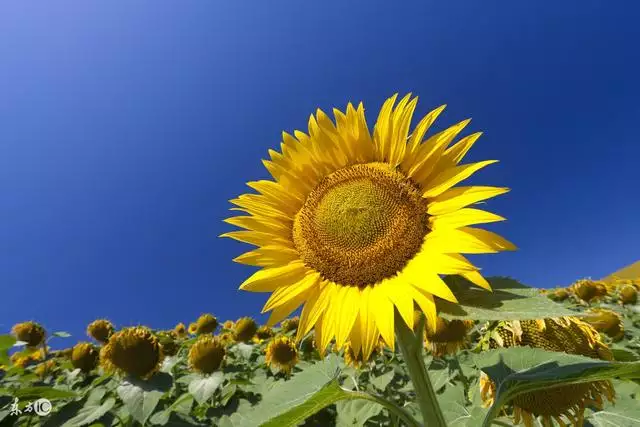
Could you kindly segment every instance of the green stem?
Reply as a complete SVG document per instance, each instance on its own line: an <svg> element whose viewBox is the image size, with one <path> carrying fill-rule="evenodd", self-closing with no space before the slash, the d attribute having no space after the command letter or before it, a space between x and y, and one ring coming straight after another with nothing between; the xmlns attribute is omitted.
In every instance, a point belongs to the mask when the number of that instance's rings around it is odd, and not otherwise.
<svg viewBox="0 0 640 427"><path fill-rule="evenodd" d="M421 319L417 328L417 335L408 327L396 311L395 325L397 342L402 354L410 376L423 417L424 423L426 427L447 427L447 424L439 404L422 357L423 345L421 338L424 321L425 320Z"/></svg>
<svg viewBox="0 0 640 427"><path fill-rule="evenodd" d="M369 393L357 391L351 391L349 394L349 399L362 399L375 402L386 408L391 414L395 415L398 419L402 420L405 426L410 427L422 427L406 410L398 406L394 403L380 396Z"/></svg>

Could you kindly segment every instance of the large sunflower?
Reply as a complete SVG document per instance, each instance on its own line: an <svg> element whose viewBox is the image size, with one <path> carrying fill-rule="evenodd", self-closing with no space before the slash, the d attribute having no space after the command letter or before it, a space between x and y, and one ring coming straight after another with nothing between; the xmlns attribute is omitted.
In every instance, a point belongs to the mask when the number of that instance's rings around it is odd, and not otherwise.
<svg viewBox="0 0 640 427"><path fill-rule="evenodd" d="M297 335L298 341L315 326L319 350L323 351L334 337L338 348L347 341L367 359L381 336L388 346L394 348L394 306L409 327L413 328L414 301L422 309L431 323L435 324L436 312L434 296L456 303L456 298L439 275L458 274L488 290L490 286L477 270L461 253L490 253L515 249L514 245L494 233L469 226L505 220L500 216L468 206L507 192L508 188L479 186L453 187L495 160L459 165L461 160L482 133L473 133L450 145L471 120L465 120L425 139L426 132L445 107L440 107L427 114L409 134L410 123L418 100L409 94L396 103L397 94L383 104L371 136L366 121L362 104L355 108L350 103L344 113L334 109L336 125L320 110L309 118L309 134L295 130L294 137L283 132L282 153L269 150L270 160L262 161L274 179L247 183L259 194L245 194L231 201L246 215L229 218L226 222L244 229L221 235L258 247L238 257L234 261L262 268L240 285L242 290L273 293L262 311L272 311L268 324L273 325L285 318L303 303Z"/></svg>

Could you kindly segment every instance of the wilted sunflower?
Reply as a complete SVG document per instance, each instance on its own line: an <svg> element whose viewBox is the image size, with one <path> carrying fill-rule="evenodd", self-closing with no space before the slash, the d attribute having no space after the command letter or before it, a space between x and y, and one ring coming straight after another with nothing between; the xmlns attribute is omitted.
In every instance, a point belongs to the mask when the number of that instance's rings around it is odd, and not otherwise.
<svg viewBox="0 0 640 427"><path fill-rule="evenodd" d="M230 320L228 320L224 322L222 328L228 330L232 330L234 327L234 322Z"/></svg>
<svg viewBox="0 0 640 427"><path fill-rule="evenodd" d="M243 317L236 321L233 333L234 340L238 342L247 342L251 341L254 335L256 334L258 327L254 319L250 317Z"/></svg>
<svg viewBox="0 0 640 427"><path fill-rule="evenodd" d="M555 301L556 301L560 302L565 300L569 297L569 293L566 289L562 288L558 289L555 290L555 291L548 294L549 298Z"/></svg>
<svg viewBox="0 0 640 427"><path fill-rule="evenodd" d="M16 324L12 327L12 331L18 341L24 342L30 347L35 347L43 343L46 335L44 328L39 324L32 321L28 321Z"/></svg>
<svg viewBox="0 0 640 427"><path fill-rule="evenodd" d="M565 318L502 322L491 333L490 345L495 348L500 347L529 346L547 350L587 356L595 359L612 360L612 354L606 345L600 341L599 334L590 326L574 317L563 317ZM516 397L512 402L514 410L514 424L519 424L522 420L526 426L533 426L535 417L540 416L545 426L551 426L554 420L563 427L568 424L582 427L585 407L587 405L602 409L602 395L612 402L615 393L611 381L596 381L551 388L540 391L526 393ZM486 406L492 405L495 394L495 385L483 372L480 380L481 394Z"/></svg>
<svg viewBox="0 0 640 427"><path fill-rule="evenodd" d="M97 348L92 343L82 342L74 345L71 355L71 362L74 368L78 369L86 373L92 371L97 366L100 354Z"/></svg>
<svg viewBox="0 0 640 427"><path fill-rule="evenodd" d="M603 297L607 294L607 288L603 282L598 282L588 279L582 279L574 283L571 288L576 296L577 296L584 301L589 302L596 299Z"/></svg>
<svg viewBox="0 0 640 427"><path fill-rule="evenodd" d="M281 323L281 326L282 332L286 333L289 332L297 330L297 329L299 325L299 318L300 317L296 316L295 317L283 320Z"/></svg>
<svg viewBox="0 0 640 427"><path fill-rule="evenodd" d="M108 343L101 349L100 356L101 366L108 372L117 372L145 379L150 378L159 368L164 356L161 345L158 339L148 328L142 327L132 327L123 329L111 336Z"/></svg>
<svg viewBox="0 0 640 427"><path fill-rule="evenodd" d="M363 105L348 105L345 113L334 110L336 126L321 109L309 119L309 135L295 130L294 136L283 133L282 152L269 151L271 159L263 162L274 179L247 183L260 194L244 194L231 202L248 215L229 218L226 222L244 229L222 235L259 247L236 258L237 262L262 267L239 287L245 291L273 292L262 311L272 311L268 324L275 325L304 303L297 338L301 340L314 326L319 332L318 348L323 351L334 337L339 348L348 340L361 346L367 358L381 335L389 346L394 347L394 309L398 310L409 327L413 328L413 306L415 301L435 324L436 313L434 295L456 303L456 298L439 275L459 274L483 288L490 289L489 284L461 253L490 253L515 249L514 245L494 233L469 226L505 220L503 217L468 206L507 192L507 188L477 186L453 187L495 160L459 165L462 159L482 133L474 133L450 145L470 121L466 120L425 139L426 132L445 107L440 107L427 114L409 134L410 123L418 99L408 94L395 106L397 94L383 104L371 136L366 122Z"/></svg>
<svg viewBox="0 0 640 427"><path fill-rule="evenodd" d="M190 349L188 356L188 359L191 369L204 374L210 374L219 369L226 353L224 344L220 340L219 338L206 335L203 335L194 343Z"/></svg>
<svg viewBox="0 0 640 427"><path fill-rule="evenodd" d="M186 337L187 333L184 323L180 322L175 326L174 331L177 337L181 339Z"/></svg>
<svg viewBox="0 0 640 427"><path fill-rule="evenodd" d="M288 375L292 372L291 371L298 361L298 352L294 341L287 336L279 336L269 342L265 350L266 354L265 361L267 365Z"/></svg>
<svg viewBox="0 0 640 427"><path fill-rule="evenodd" d="M635 286L631 285L624 285L620 290L620 302L623 304L636 304L638 299L638 292Z"/></svg>
<svg viewBox="0 0 640 427"><path fill-rule="evenodd" d="M109 320L103 319L98 319L89 324L87 328L87 335L91 337L97 341L101 343L106 343L109 339L109 337L113 334L115 329L113 324Z"/></svg>
<svg viewBox="0 0 640 427"><path fill-rule="evenodd" d="M197 330L197 326L196 323L190 323L189 327L188 328L188 333L192 335L195 335Z"/></svg>
<svg viewBox="0 0 640 427"><path fill-rule="evenodd" d="M618 341L624 337L624 328L623 321L620 315L614 311L600 308L588 310L582 319L599 332L603 333L610 337L614 341Z"/></svg>
<svg viewBox="0 0 640 427"><path fill-rule="evenodd" d="M254 342L259 344L271 338L275 335L273 329L268 326L265 325L258 328L253 339Z"/></svg>
<svg viewBox="0 0 640 427"><path fill-rule="evenodd" d="M217 318L211 314L207 313L200 316L195 323L196 325L196 329L195 331L197 335L210 334L214 332L218 324Z"/></svg>
<svg viewBox="0 0 640 427"><path fill-rule="evenodd" d="M473 327L475 323L469 320L447 320L437 316L435 329L432 325L426 325L425 330L425 348L431 351L434 356L441 357L447 354L453 354L466 347L469 341L468 333Z"/></svg>

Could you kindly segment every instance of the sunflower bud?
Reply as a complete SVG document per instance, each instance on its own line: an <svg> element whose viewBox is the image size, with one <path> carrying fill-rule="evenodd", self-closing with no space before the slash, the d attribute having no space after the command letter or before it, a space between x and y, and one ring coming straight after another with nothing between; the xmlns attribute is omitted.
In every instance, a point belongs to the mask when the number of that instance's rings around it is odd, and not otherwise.
<svg viewBox="0 0 640 427"><path fill-rule="evenodd" d="M87 328L87 335L99 342L104 344L108 341L109 337L113 334L114 330L114 326L109 320L103 319L98 319L89 324Z"/></svg>
<svg viewBox="0 0 640 427"><path fill-rule="evenodd" d="M186 337L187 333L184 323L179 323L175 326L174 331L177 337L181 339Z"/></svg>
<svg viewBox="0 0 640 427"><path fill-rule="evenodd" d="M112 335L107 344L102 349L100 353L101 364L106 372L116 372L144 379L150 378L159 368L164 356L161 345L157 337L153 335L149 329L142 327L130 327L122 330Z"/></svg>
<svg viewBox="0 0 640 427"><path fill-rule="evenodd" d="M71 355L71 362L74 368L78 369L86 373L92 371L97 365L99 357L99 352L93 344L85 342L81 342L74 346Z"/></svg>
<svg viewBox="0 0 640 427"><path fill-rule="evenodd" d="M189 366L195 371L205 374L210 374L219 369L222 363L226 353L224 345L218 338L207 335L203 335L193 344L189 351L188 358Z"/></svg>
<svg viewBox="0 0 640 427"><path fill-rule="evenodd" d="M195 335L197 330L197 324L195 323L190 323L189 327L188 328L188 333L191 335Z"/></svg>

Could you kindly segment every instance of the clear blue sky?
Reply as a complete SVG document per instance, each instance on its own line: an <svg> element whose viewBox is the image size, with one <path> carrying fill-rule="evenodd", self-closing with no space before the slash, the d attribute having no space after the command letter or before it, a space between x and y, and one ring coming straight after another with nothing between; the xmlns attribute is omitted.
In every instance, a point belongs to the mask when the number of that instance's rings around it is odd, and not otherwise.
<svg viewBox="0 0 640 427"><path fill-rule="evenodd" d="M0 328L5 331L16 321L35 318L52 330L68 330L80 339L88 322L104 315L120 326L142 323L162 329L209 311L223 319L258 314L267 296L236 290L251 269L230 261L247 247L217 235L232 228L222 223L232 198L245 190L244 181L267 177L259 160L279 144L281 130L303 129L314 108L344 107L348 101L365 101L371 124L382 101L396 91L420 95L419 115L443 103L450 105L439 123L444 126L472 116L472 130L486 131L470 154L472 160L499 158L502 162L479 173L475 182L513 187L512 193L490 202L490 209L509 218L493 228L521 247L517 253L473 257L487 274L510 275L539 288L562 285L584 276L600 277L640 258L639 138L640 108L638 2L571 1L547 2L421 1L417 2L331 1L59 1L37 2L6 1L0 7Z"/></svg>

